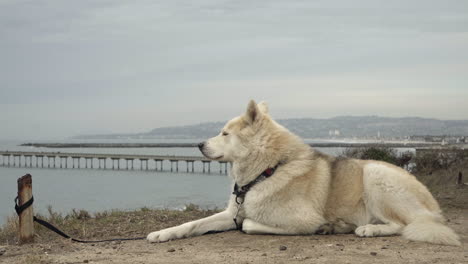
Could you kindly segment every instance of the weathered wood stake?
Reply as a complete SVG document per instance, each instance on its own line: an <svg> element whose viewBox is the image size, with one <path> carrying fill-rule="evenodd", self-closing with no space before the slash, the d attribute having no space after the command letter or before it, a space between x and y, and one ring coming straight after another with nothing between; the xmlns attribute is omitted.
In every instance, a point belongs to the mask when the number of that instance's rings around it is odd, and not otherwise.
<svg viewBox="0 0 468 264"><path fill-rule="evenodd" d="M19 240L20 244L30 243L34 242L34 232L33 211L33 205L24 210L19 216ZM18 182L18 199L19 207L25 203L31 199L32 195L32 178L30 174L28 174L18 179L17 184Z"/></svg>
<svg viewBox="0 0 468 264"><path fill-rule="evenodd" d="M457 185L462 185L463 183L463 177L462 172L459 172L457 179Z"/></svg>

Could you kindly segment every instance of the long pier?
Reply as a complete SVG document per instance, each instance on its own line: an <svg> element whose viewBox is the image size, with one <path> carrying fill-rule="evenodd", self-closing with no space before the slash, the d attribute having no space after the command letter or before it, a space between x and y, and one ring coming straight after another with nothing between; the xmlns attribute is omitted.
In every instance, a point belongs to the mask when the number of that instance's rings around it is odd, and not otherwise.
<svg viewBox="0 0 468 264"><path fill-rule="evenodd" d="M73 169L96 169L131 170L138 169L134 166L136 161L140 162L140 170L150 170L149 161L154 162L154 171L164 171L163 164L164 161L169 161L171 166L170 171L179 171L179 162L186 162L186 172L195 172L194 162L201 162L203 166L202 173L211 173L211 164L212 160L198 156L181 156L159 155L140 155L118 154L104 154L82 153L46 152L1 151L0 152L1 161L0 166L7 167L25 167ZM228 166L228 162L219 161L215 161L219 163L219 172L227 174ZM125 166L122 166L122 161L124 161Z"/></svg>
<svg viewBox="0 0 468 264"><path fill-rule="evenodd" d="M24 143L19 146L51 148L196 148L199 143ZM321 143L310 143L309 146L317 148L329 148L368 147L378 147L401 148L407 148L428 147L440 145L441 144L414 142L383 142L355 143L333 142L325 142Z"/></svg>

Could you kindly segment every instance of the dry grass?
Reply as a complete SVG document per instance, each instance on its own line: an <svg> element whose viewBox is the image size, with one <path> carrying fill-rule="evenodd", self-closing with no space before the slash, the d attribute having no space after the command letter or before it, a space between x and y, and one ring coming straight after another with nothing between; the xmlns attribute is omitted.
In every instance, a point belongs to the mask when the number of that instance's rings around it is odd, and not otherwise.
<svg viewBox="0 0 468 264"><path fill-rule="evenodd" d="M468 161L468 150L453 148L454 149L439 150L435 149L427 150L422 150L418 152L413 161L416 165L416 171L423 173L431 173L437 170L451 170L449 169L462 166L464 162Z"/></svg>
<svg viewBox="0 0 468 264"><path fill-rule="evenodd" d="M96 240L116 238L142 237L153 231L183 223L192 220L208 216L218 212L217 210L201 210L197 205L186 205L186 210L182 211L163 209L154 210L145 207L134 211L127 211L115 210L99 212L93 215L84 210L73 210L69 213L65 215L55 212L50 206L48 209L48 215L37 215L38 218L48 221L60 229L67 234L74 238L86 240ZM5 225L0 228L0 244L17 244L17 217L10 217ZM36 241L41 242L45 242L59 239L63 239L58 235L36 223L35 225Z"/></svg>
<svg viewBox="0 0 468 264"><path fill-rule="evenodd" d="M8 217L7 222L1 227L0 228L0 243L9 245L11 244L15 244L17 240L18 221L16 216L14 217Z"/></svg>
<svg viewBox="0 0 468 264"><path fill-rule="evenodd" d="M457 208L468 209L468 160L463 160L455 163L448 168L421 170L416 170L414 174L422 183L426 185L434 196L438 200L442 207L453 207ZM463 176L462 184L457 185L457 179L460 172Z"/></svg>

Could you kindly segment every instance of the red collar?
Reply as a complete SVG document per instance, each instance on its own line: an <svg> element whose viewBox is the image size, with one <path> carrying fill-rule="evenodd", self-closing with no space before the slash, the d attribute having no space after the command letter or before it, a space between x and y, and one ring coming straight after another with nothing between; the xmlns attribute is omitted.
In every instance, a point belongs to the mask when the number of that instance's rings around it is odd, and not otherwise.
<svg viewBox="0 0 468 264"><path fill-rule="evenodd" d="M237 204L242 204L244 200L244 198L246 194L250 189L252 187L256 184L260 182L273 175L279 165L278 163L276 166L272 168L268 168L253 180L247 184L240 187L237 183L235 183L233 192L232 194L236 195L236 199L235 200Z"/></svg>

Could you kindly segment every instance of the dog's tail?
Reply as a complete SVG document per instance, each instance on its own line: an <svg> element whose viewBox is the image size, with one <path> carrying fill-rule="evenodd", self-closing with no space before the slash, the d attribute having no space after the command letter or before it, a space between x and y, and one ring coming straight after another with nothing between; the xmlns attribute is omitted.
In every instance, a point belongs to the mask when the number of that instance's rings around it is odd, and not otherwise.
<svg viewBox="0 0 468 264"><path fill-rule="evenodd" d="M417 217L403 229L402 236L409 240L427 242L435 244L451 245L460 247L461 243L457 234L450 228L444 224L445 220L443 218L440 214L431 214L429 215L422 215Z"/></svg>

